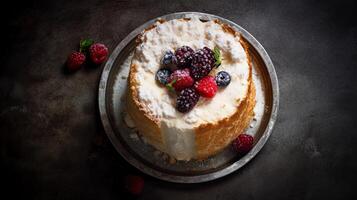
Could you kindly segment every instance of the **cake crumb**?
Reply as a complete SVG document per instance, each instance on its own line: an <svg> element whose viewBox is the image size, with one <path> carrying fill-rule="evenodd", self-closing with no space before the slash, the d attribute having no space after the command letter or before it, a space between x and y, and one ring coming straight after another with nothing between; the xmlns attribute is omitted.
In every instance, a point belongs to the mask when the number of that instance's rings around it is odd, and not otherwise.
<svg viewBox="0 0 357 200"><path fill-rule="evenodd" d="M170 156L169 163L170 164L175 164L176 163L176 159Z"/></svg>
<svg viewBox="0 0 357 200"><path fill-rule="evenodd" d="M124 121L129 128L134 128L135 126L135 125L132 119L129 115L130 114L125 114L124 119Z"/></svg>
<svg viewBox="0 0 357 200"><path fill-rule="evenodd" d="M132 139L135 140L139 140L139 138L137 134L136 133L132 133L128 136Z"/></svg>

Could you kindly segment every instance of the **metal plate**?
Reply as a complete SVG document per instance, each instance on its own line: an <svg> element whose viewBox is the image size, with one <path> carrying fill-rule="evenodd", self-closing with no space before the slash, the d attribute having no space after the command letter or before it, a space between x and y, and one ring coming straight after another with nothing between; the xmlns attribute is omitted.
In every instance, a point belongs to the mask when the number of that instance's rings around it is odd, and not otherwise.
<svg viewBox="0 0 357 200"><path fill-rule="evenodd" d="M112 53L107 62L103 70L99 86L99 106L102 122L105 130L109 138L116 149L129 163L145 173L160 179L172 182L185 183L196 183L209 181L222 177L239 169L252 159L262 148L271 134L277 116L279 97L278 82L274 67L268 55L260 43L244 29L236 24L226 19L214 15L194 12L183 12L170 14L160 17L161 19L168 20L180 18L188 18L193 15L197 15L204 20L218 19L236 29L249 44L250 54L253 61L253 75L257 90L257 105L255 109L255 118L246 132L255 136L255 143L253 149L243 157L238 157L236 153L229 146L222 152L204 161L178 161L174 163L168 162L164 155L156 150L136 135L135 129L130 128L124 123L125 113L125 103L127 83L127 79L131 54L136 45L135 39L138 34L155 22L159 18L149 21L136 29L132 32L122 41L118 45Z"/></svg>

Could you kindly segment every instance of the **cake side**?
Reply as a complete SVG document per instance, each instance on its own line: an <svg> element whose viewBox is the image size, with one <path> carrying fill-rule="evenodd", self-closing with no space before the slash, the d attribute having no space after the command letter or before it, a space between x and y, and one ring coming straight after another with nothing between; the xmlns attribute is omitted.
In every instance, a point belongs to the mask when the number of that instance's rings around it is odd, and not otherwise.
<svg viewBox="0 0 357 200"><path fill-rule="evenodd" d="M247 96L239 105L236 112L231 116L221 120L216 123L204 124L195 129L195 136L196 146L197 152L196 159L204 159L212 155L216 154L227 146L245 130L248 126L254 115L253 109L254 109L256 103L255 94L255 86L252 77L252 64L248 49L249 48L245 40L241 38L241 43L245 50L248 57L248 62L250 70L249 75L249 88L247 92Z"/></svg>
<svg viewBox="0 0 357 200"><path fill-rule="evenodd" d="M128 78L128 83L129 87L127 97L127 112L134 121L135 125L141 135L142 135L146 138L147 142L155 147L160 150L165 152L165 147L161 133L158 119L153 117L143 104L143 103L139 101L138 95L137 84L134 74L135 74L137 69L135 65L131 65Z"/></svg>

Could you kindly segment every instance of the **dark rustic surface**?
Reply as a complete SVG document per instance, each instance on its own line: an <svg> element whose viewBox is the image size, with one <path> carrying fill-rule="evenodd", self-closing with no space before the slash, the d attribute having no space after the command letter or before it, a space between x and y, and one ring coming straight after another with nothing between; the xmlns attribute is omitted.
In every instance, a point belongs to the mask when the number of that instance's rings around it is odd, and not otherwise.
<svg viewBox="0 0 357 200"><path fill-rule="evenodd" d="M353 14L356 10L356 4L342 1L329 3L325 1L223 1L101 1L97 0L69 1L29 1L3 7L1 16L3 31L1 52L0 95L0 135L1 181L5 183L1 196L9 195L23 199L125 199L120 184L121 177L129 173L142 175L146 182L145 189L139 199L327 199L345 199L355 194L357 167L356 99L357 59L357 26ZM241 170L222 179L204 184L184 185L167 183L141 174L123 160L109 142L101 126L97 105L97 88L102 67L88 67L74 74L68 74L63 71L63 65L68 54L74 49L81 38L88 37L104 43L112 50L129 32L149 19L175 11L199 11L215 14L229 19L241 25L259 40L272 58L278 75L281 95L279 116L273 133L266 145L256 158Z"/></svg>

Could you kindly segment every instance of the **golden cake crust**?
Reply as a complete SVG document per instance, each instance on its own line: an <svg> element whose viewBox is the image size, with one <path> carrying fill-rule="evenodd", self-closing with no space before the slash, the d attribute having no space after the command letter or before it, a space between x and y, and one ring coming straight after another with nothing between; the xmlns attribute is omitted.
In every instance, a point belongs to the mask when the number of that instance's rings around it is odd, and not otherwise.
<svg viewBox="0 0 357 200"><path fill-rule="evenodd" d="M213 123L202 124L194 129L196 153L195 159L204 159L221 151L239 135L246 129L253 116L253 110L255 106L255 87L252 78L252 65L250 55L249 55L247 42L243 38L239 38L242 45L248 58L249 71L248 84L248 89L244 99L237 106L236 112L230 116ZM160 121L150 114L150 112L139 99L137 87L138 84L134 74L137 72L137 66L133 64L130 67L128 82L127 109L128 113L134 121L140 123L135 123L140 134L144 136L148 143L160 150L165 152L165 141L162 136L160 129ZM218 20L213 21L221 25L224 30L225 31L234 35L240 34L228 25L222 23ZM155 28L155 24L146 29L145 31ZM139 35L137 42L141 43L141 35ZM162 19L160 23L164 22Z"/></svg>

